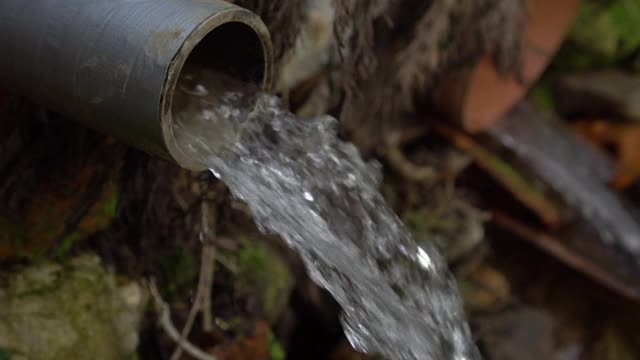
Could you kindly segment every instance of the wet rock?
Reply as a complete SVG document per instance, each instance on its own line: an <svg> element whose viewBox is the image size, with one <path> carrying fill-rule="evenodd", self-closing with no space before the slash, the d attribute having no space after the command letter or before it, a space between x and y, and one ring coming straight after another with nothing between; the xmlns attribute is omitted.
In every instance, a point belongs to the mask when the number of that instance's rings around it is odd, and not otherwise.
<svg viewBox="0 0 640 360"><path fill-rule="evenodd" d="M600 71L566 76L560 79L557 88L557 103L561 112L574 115L603 116L623 119L640 122L640 77L632 74L617 70L604 70Z"/></svg>
<svg viewBox="0 0 640 360"><path fill-rule="evenodd" d="M104 269L97 257L88 255L75 258L65 265L45 264L31 267L10 276L8 286L0 291L0 349L6 349L10 354L12 360L47 360L62 359L121 360L133 355L138 343L138 331L147 296L142 287L136 283L119 284L113 273Z"/></svg>

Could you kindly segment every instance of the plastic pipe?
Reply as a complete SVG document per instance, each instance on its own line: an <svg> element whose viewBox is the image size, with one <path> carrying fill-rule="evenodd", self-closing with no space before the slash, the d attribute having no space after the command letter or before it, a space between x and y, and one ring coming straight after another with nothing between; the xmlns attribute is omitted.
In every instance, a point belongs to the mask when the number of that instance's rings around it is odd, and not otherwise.
<svg viewBox="0 0 640 360"><path fill-rule="evenodd" d="M17 95L21 95L97 130L120 139L149 153L163 157L191 170L202 170L179 150L172 132L171 119L172 95L184 63L198 63L247 81L258 83L269 90L272 76L272 47L268 31L258 16L247 10L223 1L213 0L0 0L0 86Z"/></svg>

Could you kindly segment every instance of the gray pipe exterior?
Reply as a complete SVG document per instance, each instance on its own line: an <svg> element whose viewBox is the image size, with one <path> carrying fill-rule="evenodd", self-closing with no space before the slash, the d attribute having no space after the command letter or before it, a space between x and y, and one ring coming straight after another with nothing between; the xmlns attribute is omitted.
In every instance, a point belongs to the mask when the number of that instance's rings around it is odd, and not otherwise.
<svg viewBox="0 0 640 360"><path fill-rule="evenodd" d="M223 24L236 23L246 24L259 40L246 46L257 46L263 60L262 82L265 87L270 87L272 59L270 38L267 29L257 15L223 1L213 0L0 0L0 85L13 93L24 96L97 130L116 137L147 152L166 158L190 169L199 170L197 164L191 164L175 145L171 125L171 97L181 69L192 50L212 30ZM230 49L212 49L212 54L223 53Z"/></svg>

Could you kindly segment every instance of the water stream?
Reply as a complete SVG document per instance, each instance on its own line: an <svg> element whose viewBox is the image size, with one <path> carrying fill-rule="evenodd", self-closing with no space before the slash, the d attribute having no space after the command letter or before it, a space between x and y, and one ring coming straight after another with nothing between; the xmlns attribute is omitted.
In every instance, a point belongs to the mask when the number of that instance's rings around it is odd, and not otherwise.
<svg viewBox="0 0 640 360"><path fill-rule="evenodd" d="M331 293L343 309L342 320L346 335L357 350L380 354L389 359L468 360L480 358L471 337L455 282L444 260L431 245L418 245L378 191L382 172L377 164L365 162L354 145L338 140L336 119L327 116L301 120L283 109L278 99L203 69L184 74L175 96L174 131L179 145L188 156L203 164L228 185L234 195L248 204L259 227L265 232L279 234L302 258L312 279ZM221 92L222 85L230 91Z"/></svg>

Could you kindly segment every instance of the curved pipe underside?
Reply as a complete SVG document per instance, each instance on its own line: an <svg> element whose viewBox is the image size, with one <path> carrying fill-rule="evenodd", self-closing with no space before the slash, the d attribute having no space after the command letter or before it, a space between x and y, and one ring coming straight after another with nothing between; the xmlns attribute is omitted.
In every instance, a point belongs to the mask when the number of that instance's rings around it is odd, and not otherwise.
<svg viewBox="0 0 640 360"><path fill-rule="evenodd" d="M271 87L272 65L272 49L268 31L258 16L247 10L218 0L0 0L0 83L6 89L75 119L92 128L118 138L149 153L163 157L189 169L200 170L176 146L171 127L171 98L184 63L196 62L245 80L262 84L267 89Z"/></svg>

